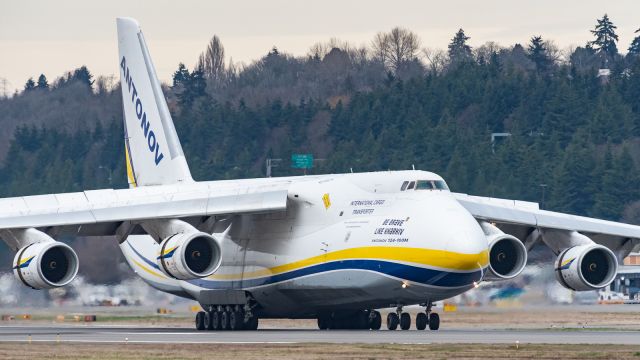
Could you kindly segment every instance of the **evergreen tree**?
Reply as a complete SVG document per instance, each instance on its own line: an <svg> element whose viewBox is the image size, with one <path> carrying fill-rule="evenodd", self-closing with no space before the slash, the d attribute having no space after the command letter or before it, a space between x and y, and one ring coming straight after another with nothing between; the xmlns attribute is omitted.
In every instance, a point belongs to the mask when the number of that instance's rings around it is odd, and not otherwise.
<svg viewBox="0 0 640 360"><path fill-rule="evenodd" d="M448 53L451 63L456 63L469 61L472 57L472 52L471 47L466 43L471 37L466 36L462 27L455 35L451 42L448 46Z"/></svg>
<svg viewBox="0 0 640 360"><path fill-rule="evenodd" d="M528 47L528 56L536 65L537 70L540 72L545 72L549 69L553 62L548 53L547 47L541 36L535 36L530 39L530 43Z"/></svg>
<svg viewBox="0 0 640 360"><path fill-rule="evenodd" d="M173 85L174 87L178 86L183 85L189 80L191 75L189 71L186 67L184 63L179 63L178 68L178 69L173 75Z"/></svg>
<svg viewBox="0 0 640 360"><path fill-rule="evenodd" d="M71 80L78 81L83 84L84 84L90 89L91 89L94 82L93 80L93 76L89 71L87 67L83 65L83 66L75 70L74 71L71 77Z"/></svg>
<svg viewBox="0 0 640 360"><path fill-rule="evenodd" d="M618 53L617 44L618 36L615 32L616 27L610 20L607 14L605 14L602 19L598 19L594 30L590 31L596 38L588 44L595 49L598 53L612 59Z"/></svg>
<svg viewBox="0 0 640 360"><path fill-rule="evenodd" d="M634 55L635 56L640 55L640 35L634 38L628 50L628 54L630 55ZM640 29L639 29L634 32L639 34L640 30Z"/></svg>
<svg viewBox="0 0 640 360"><path fill-rule="evenodd" d="M39 89L48 89L49 87L49 85L46 76L43 74L42 74L38 77L37 86L35 86Z"/></svg>
<svg viewBox="0 0 640 360"><path fill-rule="evenodd" d="M34 89L35 89L36 85L32 77L30 77L25 84L24 89L26 91L30 91Z"/></svg>
<svg viewBox="0 0 640 360"><path fill-rule="evenodd" d="M637 189L638 183L636 170L631 157L626 147L624 147L622 154L614 159L609 151L606 153L603 166L604 170L600 178L600 186L598 186L594 196L594 205L593 210L589 213L593 216L616 221L620 219L625 204L638 193Z"/></svg>

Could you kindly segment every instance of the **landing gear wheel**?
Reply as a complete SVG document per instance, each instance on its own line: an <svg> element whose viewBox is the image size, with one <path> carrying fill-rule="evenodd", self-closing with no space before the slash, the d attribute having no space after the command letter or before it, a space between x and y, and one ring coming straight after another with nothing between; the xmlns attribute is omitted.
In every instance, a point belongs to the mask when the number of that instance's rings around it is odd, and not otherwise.
<svg viewBox="0 0 640 360"><path fill-rule="evenodd" d="M325 330L330 329L330 319L328 316L320 315L317 319L318 328L321 330Z"/></svg>
<svg viewBox="0 0 640 360"><path fill-rule="evenodd" d="M221 330L229 330L230 328L230 312L226 311L224 311L221 313L220 322L220 326Z"/></svg>
<svg viewBox="0 0 640 360"><path fill-rule="evenodd" d="M428 323L428 318L426 314L424 313L418 313L416 317L416 321L415 322L417 331L418 330L425 330Z"/></svg>
<svg viewBox="0 0 640 360"><path fill-rule="evenodd" d="M233 330L242 330L244 321L244 315L242 312L238 311L234 311L230 313L229 321L230 329Z"/></svg>
<svg viewBox="0 0 640 360"><path fill-rule="evenodd" d="M212 312L211 313L211 322L212 330L221 330L221 313L218 311L214 311Z"/></svg>
<svg viewBox="0 0 640 360"><path fill-rule="evenodd" d="M439 315L436 313L431 313L429 317L428 325L430 330L434 330L434 331L439 329L440 323Z"/></svg>
<svg viewBox="0 0 640 360"><path fill-rule="evenodd" d="M409 330L411 326L411 317L409 313L405 312L403 312L400 317L400 328L403 330Z"/></svg>
<svg viewBox="0 0 640 360"><path fill-rule="evenodd" d="M379 330L381 327L381 321L382 323L381 314L377 311L373 311L373 312L369 319L369 328L372 330Z"/></svg>
<svg viewBox="0 0 640 360"><path fill-rule="evenodd" d="M397 314L395 313L389 313L387 317L387 326L388 330L396 330L398 326L399 322L399 318Z"/></svg>
<svg viewBox="0 0 640 360"><path fill-rule="evenodd" d="M255 315L254 315L249 318L249 320L244 325L244 329L247 330L257 330L258 328L259 320L257 316Z"/></svg>
<svg viewBox="0 0 640 360"><path fill-rule="evenodd" d="M361 330L368 330L369 328L369 312L367 311L361 311L357 313L356 313L354 317L353 318L353 322L351 327L352 329Z"/></svg>
<svg viewBox="0 0 640 360"><path fill-rule="evenodd" d="M201 331L205 329L205 312L203 312L201 311L197 313L195 319L195 326L197 330Z"/></svg>
<svg viewBox="0 0 640 360"><path fill-rule="evenodd" d="M205 326L206 330L210 331L214 329L212 321L212 313L210 312L205 312L204 321Z"/></svg>

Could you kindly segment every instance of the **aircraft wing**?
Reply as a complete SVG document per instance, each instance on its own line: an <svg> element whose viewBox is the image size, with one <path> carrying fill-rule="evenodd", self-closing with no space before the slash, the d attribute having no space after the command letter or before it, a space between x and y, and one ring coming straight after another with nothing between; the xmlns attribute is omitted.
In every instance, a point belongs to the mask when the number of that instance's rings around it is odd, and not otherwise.
<svg viewBox="0 0 640 360"><path fill-rule="evenodd" d="M125 221L136 222L147 219L208 217L218 215L260 213L285 210L287 201L287 188L283 184L270 186L258 186L219 188L211 188L204 186L189 186L171 185L114 190L110 189L68 193L6 198L0 199L0 230L28 228L40 228L50 233L62 231L78 235L99 236L114 235L118 225Z"/></svg>
<svg viewBox="0 0 640 360"><path fill-rule="evenodd" d="M476 219L494 223L502 230L515 236L524 242L534 229L543 229L575 231L587 236L596 242L624 255L640 245L640 226L556 212L541 210L537 203L495 198L474 196L458 193L452 194L463 207L467 209Z"/></svg>

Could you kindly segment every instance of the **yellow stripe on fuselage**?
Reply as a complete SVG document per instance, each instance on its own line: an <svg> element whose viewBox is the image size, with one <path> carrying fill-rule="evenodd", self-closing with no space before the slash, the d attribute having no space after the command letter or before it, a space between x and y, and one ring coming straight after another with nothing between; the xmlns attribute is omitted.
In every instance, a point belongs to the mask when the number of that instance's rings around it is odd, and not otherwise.
<svg viewBox="0 0 640 360"><path fill-rule="evenodd" d="M162 278L166 278L166 276L160 274L150 269L141 263L137 261L134 259L132 259L135 264L146 272L157 277Z"/></svg>
<svg viewBox="0 0 640 360"><path fill-rule="evenodd" d="M416 264L445 269L463 271L470 271L477 270L488 265L488 250L475 254L466 254L447 251L418 248L386 247L376 247L372 246L347 249L337 251L270 268L239 274L215 274L209 277L216 280L247 279L274 275L326 262L353 259L370 259L396 261Z"/></svg>

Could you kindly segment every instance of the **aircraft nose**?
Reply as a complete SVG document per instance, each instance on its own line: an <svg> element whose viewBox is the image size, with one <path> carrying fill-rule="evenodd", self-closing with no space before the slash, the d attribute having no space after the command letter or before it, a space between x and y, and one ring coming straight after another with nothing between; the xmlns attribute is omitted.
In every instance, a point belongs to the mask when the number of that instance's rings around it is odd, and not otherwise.
<svg viewBox="0 0 640 360"><path fill-rule="evenodd" d="M454 234L450 236L446 247L448 255L452 261L453 268L460 271L480 271L482 274L484 270L488 265L488 243L485 235L478 223L462 206L456 213L454 224L451 230Z"/></svg>

